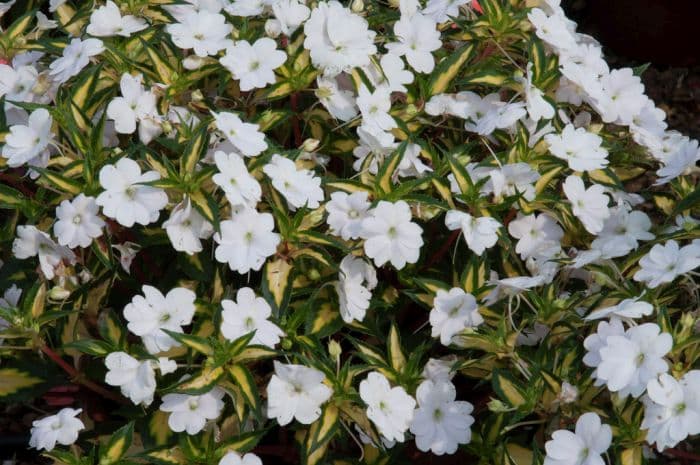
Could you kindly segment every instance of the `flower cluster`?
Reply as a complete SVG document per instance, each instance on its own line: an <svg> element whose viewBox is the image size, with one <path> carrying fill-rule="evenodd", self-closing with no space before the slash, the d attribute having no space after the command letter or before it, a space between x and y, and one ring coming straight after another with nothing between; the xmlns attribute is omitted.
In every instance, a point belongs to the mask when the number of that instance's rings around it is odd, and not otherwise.
<svg viewBox="0 0 700 465"><path fill-rule="evenodd" d="M667 127L664 113L645 95L639 69L610 69L596 40L577 31L556 0L270 0L96 1L55 0L0 4L0 291L0 402L55 412L34 421L29 445L60 464L190 464L228 465L429 462L428 454L496 464L587 465L661 463L700 433L699 327L700 195L697 188L699 143ZM63 393L58 404L44 393Z"/></svg>

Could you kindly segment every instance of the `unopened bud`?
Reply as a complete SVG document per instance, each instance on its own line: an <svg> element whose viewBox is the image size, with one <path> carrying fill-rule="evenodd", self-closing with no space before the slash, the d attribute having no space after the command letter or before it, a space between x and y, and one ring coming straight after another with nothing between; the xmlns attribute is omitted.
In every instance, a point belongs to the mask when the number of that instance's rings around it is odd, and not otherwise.
<svg viewBox="0 0 700 465"><path fill-rule="evenodd" d="M307 273L309 280L314 281L318 280L321 276L320 272L315 268L311 268Z"/></svg>
<svg viewBox="0 0 700 465"><path fill-rule="evenodd" d="M353 0L351 4L351 10L355 13L359 13L363 11L365 6L363 0Z"/></svg>
<svg viewBox="0 0 700 465"><path fill-rule="evenodd" d="M55 286L50 290L48 295L49 299L57 301L66 299L70 296L70 292L62 287L58 286Z"/></svg>
<svg viewBox="0 0 700 465"><path fill-rule="evenodd" d="M266 21L264 26L265 32L267 36L274 39L278 37L281 33L281 24L278 20L274 19L270 19Z"/></svg>
<svg viewBox="0 0 700 465"><path fill-rule="evenodd" d="M194 102L200 102L204 100L204 97L201 91L202 90L197 89L191 93L191 101Z"/></svg>
<svg viewBox="0 0 700 465"><path fill-rule="evenodd" d="M334 360L338 360L340 356L342 353L342 348L338 342L334 340L330 340L328 344L328 350L330 355Z"/></svg>
<svg viewBox="0 0 700 465"><path fill-rule="evenodd" d="M195 70L201 67L205 63L206 59L202 57L195 55L190 55L183 60L183 67L188 70Z"/></svg>
<svg viewBox="0 0 700 465"><path fill-rule="evenodd" d="M308 152L312 152L316 150L320 144L320 141L316 139L312 138L307 138L302 144L300 148L303 151Z"/></svg>

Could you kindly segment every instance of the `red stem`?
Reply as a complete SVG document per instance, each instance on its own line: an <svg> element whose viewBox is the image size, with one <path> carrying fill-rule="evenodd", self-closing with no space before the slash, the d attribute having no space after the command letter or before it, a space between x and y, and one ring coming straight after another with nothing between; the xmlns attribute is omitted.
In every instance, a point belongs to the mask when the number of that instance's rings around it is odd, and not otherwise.
<svg viewBox="0 0 700 465"><path fill-rule="evenodd" d="M71 381L79 384L105 397L121 404L128 404L128 402L122 397L87 379L71 365L61 358L59 355L46 345L41 345L41 351L51 359L67 373L71 379Z"/></svg>
<svg viewBox="0 0 700 465"><path fill-rule="evenodd" d="M422 268L424 270L428 268L436 263L442 259L444 255L448 252L450 248L453 244L458 238L461 233L461 229L459 229L452 232L448 239L443 245L426 263Z"/></svg>
<svg viewBox="0 0 700 465"><path fill-rule="evenodd" d="M665 449L662 453L670 455L678 458L687 459L691 460L697 463L700 463L700 455L680 450L676 449Z"/></svg>

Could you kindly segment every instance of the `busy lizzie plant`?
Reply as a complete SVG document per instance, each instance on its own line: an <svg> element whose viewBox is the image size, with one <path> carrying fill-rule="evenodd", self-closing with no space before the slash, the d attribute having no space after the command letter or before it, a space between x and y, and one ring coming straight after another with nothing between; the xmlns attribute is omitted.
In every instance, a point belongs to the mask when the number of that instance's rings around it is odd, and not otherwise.
<svg viewBox="0 0 700 465"><path fill-rule="evenodd" d="M700 336L698 332L700 241L697 142L667 127L664 113L644 94L640 68L610 69L595 38L579 33L555 0L107 0L22 0L0 3L0 255L0 403L5 417L24 417L33 462L72 465L187 464L191 465L471 463L505 465L630 465L700 461L694 435L700 434Z"/></svg>

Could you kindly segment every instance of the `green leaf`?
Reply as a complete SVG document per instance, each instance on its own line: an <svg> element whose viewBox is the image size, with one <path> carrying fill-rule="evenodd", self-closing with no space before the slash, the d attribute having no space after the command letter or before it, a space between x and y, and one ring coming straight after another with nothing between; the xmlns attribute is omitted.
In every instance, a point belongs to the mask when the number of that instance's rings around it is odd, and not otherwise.
<svg viewBox="0 0 700 465"><path fill-rule="evenodd" d="M428 94L426 98L445 92L464 65L471 57L475 49L475 43L469 43L458 49L442 60L435 68L430 78L430 82L428 86Z"/></svg>
<svg viewBox="0 0 700 465"><path fill-rule="evenodd" d="M208 356L213 354L213 349L209 341L205 338L189 334L179 333L164 329L162 329L163 332L183 345L200 353Z"/></svg>
<svg viewBox="0 0 700 465"><path fill-rule="evenodd" d="M126 337L126 331L121 322L113 310L103 310L99 315L97 321L97 326L101 337L112 345L118 347L122 346Z"/></svg>
<svg viewBox="0 0 700 465"><path fill-rule="evenodd" d="M220 218L218 205L212 196L207 192L197 191L199 192L189 193L192 204L203 217L213 225L214 229L218 231L220 227L219 217Z"/></svg>
<svg viewBox="0 0 700 465"><path fill-rule="evenodd" d="M0 368L0 400L14 395L20 392L34 387L43 383L45 380L26 371L23 371L17 368L4 367L6 368Z"/></svg>
<svg viewBox="0 0 700 465"><path fill-rule="evenodd" d="M21 308L25 316L30 316L35 320L39 318L43 314L45 307L47 288L46 283L42 281L35 283L24 295Z"/></svg>
<svg viewBox="0 0 700 465"><path fill-rule="evenodd" d="M39 181L45 181L45 184L54 188L63 193L67 193L77 195L83 191L83 184L73 179L68 178L56 172L41 168L34 167L33 169L40 173Z"/></svg>
<svg viewBox="0 0 700 465"><path fill-rule="evenodd" d="M279 314L287 305L291 296L294 266L282 258L267 261L263 270L262 290L267 301L273 305L274 314Z"/></svg>
<svg viewBox="0 0 700 465"><path fill-rule="evenodd" d="M405 140L390 157L384 161L377 173L375 180L375 188L379 194L386 194L392 191L393 187L392 178L402 160L408 144Z"/></svg>
<svg viewBox="0 0 700 465"><path fill-rule="evenodd" d="M209 364L205 364L205 366L194 376L177 385L174 389L174 392L193 395L200 395L210 391L215 387L217 383L225 373L224 367L220 366L212 366Z"/></svg>
<svg viewBox="0 0 700 465"><path fill-rule="evenodd" d="M24 195L19 191L4 184L0 184L0 208L14 209L21 207L24 203L26 199Z"/></svg>
<svg viewBox="0 0 700 465"><path fill-rule="evenodd" d="M497 369L492 373L492 387L499 397L513 407L519 407L526 403L525 390L521 385L508 371Z"/></svg>
<svg viewBox="0 0 700 465"><path fill-rule="evenodd" d="M251 373L243 364L235 364L228 367L228 372L231 379L240 389L246 404L248 404L257 418L261 418L262 412L262 406L259 394L259 390Z"/></svg>
<svg viewBox="0 0 700 465"><path fill-rule="evenodd" d="M340 427L339 418L339 409L332 403L327 403L323 408L321 417L311 425L304 444L302 460L305 465L315 465L322 459L325 454L325 450L331 440L338 432Z"/></svg>
<svg viewBox="0 0 700 465"><path fill-rule="evenodd" d="M103 341L92 339L82 339L64 345L62 349L67 350L73 349L86 354L97 356L105 356L114 351L114 348L108 343Z"/></svg>
<svg viewBox="0 0 700 465"><path fill-rule="evenodd" d="M124 455L131 445L133 437L134 427L134 422L130 422L112 434L107 445L101 448L99 465L110 465L119 461Z"/></svg>
<svg viewBox="0 0 700 465"><path fill-rule="evenodd" d="M465 167L452 155L448 153L446 156L451 171L460 190L462 194L466 194L473 189L474 185Z"/></svg>
<svg viewBox="0 0 700 465"><path fill-rule="evenodd" d="M392 324L389 332L388 343L388 354L390 363L393 369L398 373L402 372L406 365L406 358L402 350L400 336L396 324Z"/></svg>
<svg viewBox="0 0 700 465"><path fill-rule="evenodd" d="M11 41L23 34L27 31L30 25L35 18L36 10L32 10L19 17L2 35L7 38Z"/></svg>
<svg viewBox="0 0 700 465"><path fill-rule="evenodd" d="M196 165L204 156L208 148L209 134L208 129L208 124L206 121L201 123L194 132L194 136L190 139L181 157L180 166L180 176L184 177L188 175L192 175L195 171Z"/></svg>

